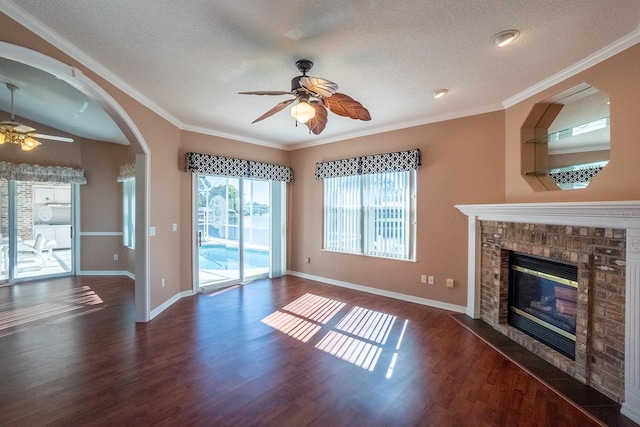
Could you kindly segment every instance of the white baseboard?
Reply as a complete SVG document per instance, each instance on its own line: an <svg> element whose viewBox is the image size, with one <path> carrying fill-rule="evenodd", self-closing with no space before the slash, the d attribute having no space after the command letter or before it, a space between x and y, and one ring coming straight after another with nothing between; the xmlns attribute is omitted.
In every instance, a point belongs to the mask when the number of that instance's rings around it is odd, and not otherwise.
<svg viewBox="0 0 640 427"><path fill-rule="evenodd" d="M176 294L172 297L156 308L151 311L149 320L153 319L180 299L186 297L193 296L194 292L192 290L188 291L183 291Z"/></svg>
<svg viewBox="0 0 640 427"><path fill-rule="evenodd" d="M135 281L135 275L128 271L106 270L85 270L80 272L79 270L78 275L83 276L126 276Z"/></svg>
<svg viewBox="0 0 640 427"><path fill-rule="evenodd" d="M288 270L287 274L332 285L351 289L374 294L423 305L446 310L462 313L466 312L466 306L461 306L443 302L404 294L365 286L336 280L294 271Z"/></svg>

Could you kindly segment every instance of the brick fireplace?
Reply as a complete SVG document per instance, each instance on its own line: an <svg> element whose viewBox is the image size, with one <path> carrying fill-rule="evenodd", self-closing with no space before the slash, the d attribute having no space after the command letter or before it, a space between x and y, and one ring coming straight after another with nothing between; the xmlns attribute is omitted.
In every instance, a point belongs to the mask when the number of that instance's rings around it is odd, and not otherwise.
<svg viewBox="0 0 640 427"><path fill-rule="evenodd" d="M622 412L636 422L640 421L640 201L627 202L476 205L461 205L456 207L469 217L468 280L467 316L481 319L512 339L574 377L622 403ZM507 323L508 309L509 257L514 252L575 264L578 268L576 347L575 361L548 347Z"/></svg>

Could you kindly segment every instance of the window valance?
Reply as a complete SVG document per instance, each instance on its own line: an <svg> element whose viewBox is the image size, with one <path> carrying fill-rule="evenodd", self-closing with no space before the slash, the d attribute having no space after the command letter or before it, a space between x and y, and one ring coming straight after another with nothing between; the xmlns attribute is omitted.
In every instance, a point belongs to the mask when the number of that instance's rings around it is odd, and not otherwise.
<svg viewBox="0 0 640 427"><path fill-rule="evenodd" d="M185 156L185 169L187 172L207 174L221 176L227 176L289 182L293 181L293 173L290 167L239 159L211 155L189 152Z"/></svg>
<svg viewBox="0 0 640 427"><path fill-rule="evenodd" d="M45 166L26 164L16 164L8 162L0 162L0 178L8 180L42 182L51 182L68 183L87 184L84 174L84 169L76 169L67 167L55 166Z"/></svg>
<svg viewBox="0 0 640 427"><path fill-rule="evenodd" d="M420 165L420 149L414 149L405 151L371 155L339 160L317 163L315 175L316 179L322 179L334 177L391 172L396 172L413 170L417 170Z"/></svg>
<svg viewBox="0 0 640 427"><path fill-rule="evenodd" d="M122 182L128 179L136 178L135 177L135 164L133 161L132 163L128 163L120 166L119 171L119 175L117 179L117 182Z"/></svg>

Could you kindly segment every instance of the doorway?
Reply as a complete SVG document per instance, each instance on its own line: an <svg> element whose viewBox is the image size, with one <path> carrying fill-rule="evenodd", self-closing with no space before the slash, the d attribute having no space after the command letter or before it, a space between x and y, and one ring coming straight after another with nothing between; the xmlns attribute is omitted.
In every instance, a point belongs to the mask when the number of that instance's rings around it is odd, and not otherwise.
<svg viewBox="0 0 640 427"><path fill-rule="evenodd" d="M197 174L197 206L198 218L196 243L198 247L197 254L196 281L198 290L214 289L254 279L267 277L270 272L271 242L271 182L265 180Z"/></svg>
<svg viewBox="0 0 640 427"><path fill-rule="evenodd" d="M0 282L10 282L73 275L75 271L74 255L75 249L73 234L76 211L75 195L77 191L77 184L49 182L18 181L2 179L0 183L0 232L2 236L0 243Z"/></svg>

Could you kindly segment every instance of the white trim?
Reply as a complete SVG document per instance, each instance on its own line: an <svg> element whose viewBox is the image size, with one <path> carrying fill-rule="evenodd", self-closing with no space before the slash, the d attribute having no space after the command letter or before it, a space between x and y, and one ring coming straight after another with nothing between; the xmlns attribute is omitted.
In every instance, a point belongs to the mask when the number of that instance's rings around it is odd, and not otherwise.
<svg viewBox="0 0 640 427"><path fill-rule="evenodd" d="M181 130L195 133L229 139L236 141L244 142L256 145L285 150L289 150L288 146L247 137L241 135L222 132L207 128L186 124L182 124L182 127L178 126Z"/></svg>
<svg viewBox="0 0 640 427"><path fill-rule="evenodd" d="M356 284L308 274L296 271L288 270L287 274L332 285L369 293L427 306L460 313L465 313L466 307L409 295L396 292L379 289Z"/></svg>
<svg viewBox="0 0 640 427"><path fill-rule="evenodd" d="M476 231L478 220L543 224L583 227L617 228L626 230L625 307L625 392L621 413L640 424L640 251L640 201L606 201L601 202L531 203L509 204L465 205L454 206L468 217L468 295L467 316L480 318L480 272L481 266L480 255L482 242Z"/></svg>
<svg viewBox="0 0 640 427"><path fill-rule="evenodd" d="M462 205L454 206L469 217L473 216L480 220L486 220L512 222L593 227L618 228L640 228L640 201L608 201L603 202L577 202L543 203L488 204Z"/></svg>
<svg viewBox="0 0 640 427"><path fill-rule="evenodd" d="M183 291L174 295L174 296L167 300L159 306L151 311L149 320L153 319L179 300L183 298L188 297L195 295L194 291Z"/></svg>
<svg viewBox="0 0 640 427"><path fill-rule="evenodd" d="M192 202L191 211L191 253L192 291L194 293L198 292L200 276L199 271L199 247L198 243L199 223L199 203L198 180L199 174L193 173L191 176L191 198Z"/></svg>
<svg viewBox="0 0 640 427"><path fill-rule="evenodd" d="M135 280L135 275L129 271L119 270L82 270L84 271L79 271L78 275L81 276L125 276Z"/></svg>
<svg viewBox="0 0 640 427"><path fill-rule="evenodd" d="M124 234L121 232L90 232L82 231L78 234L81 236L121 236Z"/></svg>
<svg viewBox="0 0 640 427"><path fill-rule="evenodd" d="M640 42L640 28L611 44L576 63L509 98L503 101L503 105L505 109L529 98L590 68L635 45Z"/></svg>

